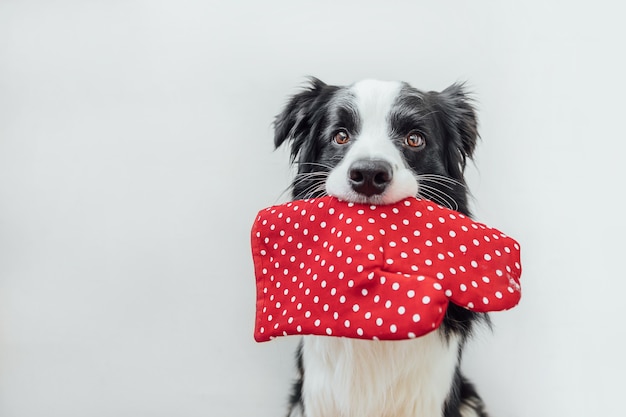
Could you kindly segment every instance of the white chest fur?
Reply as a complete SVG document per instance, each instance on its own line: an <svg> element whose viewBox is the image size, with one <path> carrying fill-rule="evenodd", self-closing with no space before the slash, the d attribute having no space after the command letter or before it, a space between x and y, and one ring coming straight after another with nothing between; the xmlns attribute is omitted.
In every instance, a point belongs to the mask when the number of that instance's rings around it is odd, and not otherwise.
<svg viewBox="0 0 626 417"><path fill-rule="evenodd" d="M307 417L441 417L444 403L451 386L457 362L459 339L453 336L447 341L439 332L435 331L421 338L402 341L370 341L342 338L306 336L303 340L303 359L305 370L303 397Z"/></svg>

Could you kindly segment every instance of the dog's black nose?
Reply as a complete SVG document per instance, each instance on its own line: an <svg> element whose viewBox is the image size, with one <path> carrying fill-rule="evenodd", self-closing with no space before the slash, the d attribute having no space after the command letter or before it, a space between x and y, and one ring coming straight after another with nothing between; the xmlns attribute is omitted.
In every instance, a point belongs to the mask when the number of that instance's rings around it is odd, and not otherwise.
<svg viewBox="0 0 626 417"><path fill-rule="evenodd" d="M349 181L353 190L368 197L374 195L383 193L393 178L393 172L391 164L382 160L356 160L350 167L348 173Z"/></svg>

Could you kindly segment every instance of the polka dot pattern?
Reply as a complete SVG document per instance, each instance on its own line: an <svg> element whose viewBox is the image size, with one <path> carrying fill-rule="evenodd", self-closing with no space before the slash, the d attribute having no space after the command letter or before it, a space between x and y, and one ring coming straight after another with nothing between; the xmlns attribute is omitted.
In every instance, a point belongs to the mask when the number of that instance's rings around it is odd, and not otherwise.
<svg viewBox="0 0 626 417"><path fill-rule="evenodd" d="M300 200L260 210L252 229L252 250L256 277L257 299L255 338L259 342L285 335L303 335L307 334L383 340L398 340L422 336L438 328L442 321L449 302L477 312L499 311L513 308L521 298L520 276L521 272L519 243L495 229L474 221L462 214L421 199L411 198L389 205L374 206L344 202L333 197L323 198Z"/></svg>

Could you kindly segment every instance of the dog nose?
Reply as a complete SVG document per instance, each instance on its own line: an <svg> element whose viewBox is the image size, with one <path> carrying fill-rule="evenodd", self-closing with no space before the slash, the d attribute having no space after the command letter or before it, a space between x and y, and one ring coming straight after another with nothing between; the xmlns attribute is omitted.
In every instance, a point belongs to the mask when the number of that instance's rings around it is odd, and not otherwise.
<svg viewBox="0 0 626 417"><path fill-rule="evenodd" d="M383 193L393 178L393 172L391 164L382 160L358 160L351 165L348 172L349 182L353 190L368 197L374 195Z"/></svg>

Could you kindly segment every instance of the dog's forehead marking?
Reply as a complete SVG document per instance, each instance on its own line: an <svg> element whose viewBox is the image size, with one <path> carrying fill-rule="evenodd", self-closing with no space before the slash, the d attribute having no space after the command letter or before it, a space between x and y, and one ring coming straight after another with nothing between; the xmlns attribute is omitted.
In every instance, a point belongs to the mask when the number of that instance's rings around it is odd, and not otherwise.
<svg viewBox="0 0 626 417"><path fill-rule="evenodd" d="M385 121L392 107L396 101L402 87L402 83L393 81L363 80L352 85L350 89L353 92L358 110L363 120L369 122L380 124Z"/></svg>

